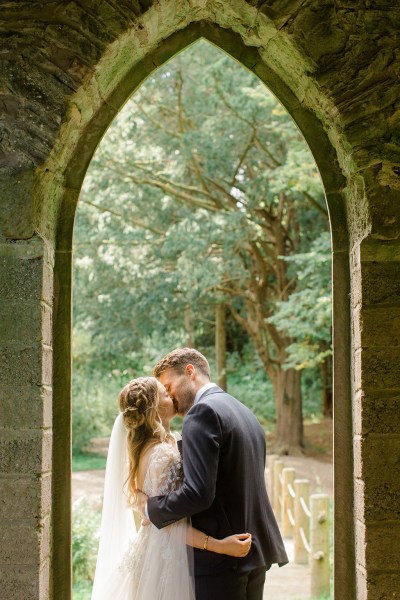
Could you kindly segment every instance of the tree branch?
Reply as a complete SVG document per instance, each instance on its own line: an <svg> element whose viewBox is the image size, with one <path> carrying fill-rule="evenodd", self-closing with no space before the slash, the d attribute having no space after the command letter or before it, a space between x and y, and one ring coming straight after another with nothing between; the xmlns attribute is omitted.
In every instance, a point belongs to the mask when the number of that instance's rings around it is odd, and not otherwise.
<svg viewBox="0 0 400 600"><path fill-rule="evenodd" d="M108 213L112 215L122 219L126 222L130 223L137 227L150 231L155 234L165 236L165 231L159 229L145 223L141 221L134 219L107 207L102 206L86 199L80 198L80 202L91 206L104 213Z"/></svg>
<svg viewBox="0 0 400 600"><path fill-rule="evenodd" d="M320 212L325 216L328 217L328 210L326 209L322 206L306 191L304 191L303 194L306 199Z"/></svg>

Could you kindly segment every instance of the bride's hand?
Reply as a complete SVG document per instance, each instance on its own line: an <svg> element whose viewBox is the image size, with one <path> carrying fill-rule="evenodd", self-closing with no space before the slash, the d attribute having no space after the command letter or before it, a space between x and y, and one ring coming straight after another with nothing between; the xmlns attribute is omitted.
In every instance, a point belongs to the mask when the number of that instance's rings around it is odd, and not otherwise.
<svg viewBox="0 0 400 600"><path fill-rule="evenodd" d="M148 498L148 497L145 493L138 489L135 490L136 496L136 508L140 515L142 519L142 526L146 526L150 524L150 520L148 518L145 513L145 508Z"/></svg>
<svg viewBox="0 0 400 600"><path fill-rule="evenodd" d="M242 557L246 556L249 552L251 547L252 539L251 534L247 533L241 534L235 534L220 540L213 539L212 544L208 545L209 550L216 552L220 554L224 554L235 557ZM210 547L212 545L216 548Z"/></svg>

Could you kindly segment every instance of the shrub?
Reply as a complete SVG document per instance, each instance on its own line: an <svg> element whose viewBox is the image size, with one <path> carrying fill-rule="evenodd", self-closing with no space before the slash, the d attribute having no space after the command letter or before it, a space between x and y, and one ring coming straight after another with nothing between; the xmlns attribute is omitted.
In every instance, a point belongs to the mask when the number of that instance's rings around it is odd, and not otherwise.
<svg viewBox="0 0 400 600"><path fill-rule="evenodd" d="M93 509L86 499L80 499L73 505L72 518L72 557L73 579L74 583L82 582L81 583L93 581L95 569L98 546L98 531L100 526L101 514L98 510Z"/></svg>

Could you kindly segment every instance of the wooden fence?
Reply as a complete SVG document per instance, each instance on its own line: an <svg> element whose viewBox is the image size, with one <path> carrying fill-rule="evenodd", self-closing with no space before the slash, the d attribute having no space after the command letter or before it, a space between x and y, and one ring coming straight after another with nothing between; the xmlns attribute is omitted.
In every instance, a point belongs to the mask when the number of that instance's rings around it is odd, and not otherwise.
<svg viewBox="0 0 400 600"><path fill-rule="evenodd" d="M266 481L269 497L276 517L280 525L282 537L294 539L294 562L300 564L310 564L311 572L311 596L316 597L330 592L329 535L329 497L325 494L314 494L310 496L310 482L305 479L296 479L296 473L294 468L285 467L283 461L276 455L270 455L268 459Z"/></svg>

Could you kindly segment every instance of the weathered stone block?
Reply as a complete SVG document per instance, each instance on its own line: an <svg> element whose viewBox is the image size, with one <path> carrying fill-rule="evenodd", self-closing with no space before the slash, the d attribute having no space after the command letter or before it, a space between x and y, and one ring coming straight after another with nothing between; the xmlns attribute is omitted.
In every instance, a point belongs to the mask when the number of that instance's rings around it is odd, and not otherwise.
<svg viewBox="0 0 400 600"><path fill-rule="evenodd" d="M40 386L42 383L42 347L40 343L33 345L27 345L12 343L0 345L0 368L2 375L2 382L7 385L11 385L16 382L24 386L35 385Z"/></svg>
<svg viewBox="0 0 400 600"><path fill-rule="evenodd" d="M40 520L26 520L22 521L12 520L2 521L0 529L0 564L36 565L40 565L49 558L50 540L50 517Z"/></svg>
<svg viewBox="0 0 400 600"><path fill-rule="evenodd" d="M43 301L45 301L49 306L53 306L54 292L54 274L53 265L49 264L50 263L45 263L43 269L43 277L42 294L41 296Z"/></svg>
<svg viewBox="0 0 400 600"><path fill-rule="evenodd" d="M356 488L358 501L360 501L360 494L362 494L363 510L363 518L366 523L388 520L400 519L400 436L386 435L373 436L369 435L364 438L356 438L354 444L354 462L355 476L363 482L363 487L359 482Z"/></svg>
<svg viewBox="0 0 400 600"><path fill-rule="evenodd" d="M0 430L0 471L4 473L40 473L49 471L51 467L51 435L50 431L35 430L16 431L10 430Z"/></svg>
<svg viewBox="0 0 400 600"><path fill-rule="evenodd" d="M360 315L361 329L361 341L363 348L370 347L377 347L390 348L394 354L399 353L400 341L400 306L394 307L385 307L367 308L363 308Z"/></svg>
<svg viewBox="0 0 400 600"><path fill-rule="evenodd" d="M361 359L362 358L361 349L353 349L352 360L352 367L353 389L355 393L362 389L363 385L363 375Z"/></svg>
<svg viewBox="0 0 400 600"><path fill-rule="evenodd" d="M47 598L47 596L40 596L40 575L39 568L34 566L8 565L0 565L0 596L1 600L37 600L43 598Z"/></svg>
<svg viewBox="0 0 400 600"><path fill-rule="evenodd" d="M33 519L24 521L2 521L0 528L0 564L36 565L40 565L40 545L41 531L37 527L37 521Z"/></svg>
<svg viewBox="0 0 400 600"><path fill-rule="evenodd" d="M21 519L41 519L50 513L51 505L51 476L50 474L42 476L29 476L25 477L11 476L0 478L0 520L6 520L12 518L16 520Z"/></svg>
<svg viewBox="0 0 400 600"><path fill-rule="evenodd" d="M353 310L351 323L352 333L352 347L353 351L359 351L361 347L361 333L362 329L361 312L361 304L358 304Z"/></svg>
<svg viewBox="0 0 400 600"><path fill-rule="evenodd" d="M1 233L7 237L13 239L31 238L34 233L34 226L32 222L32 189L34 166L29 169L25 167L24 169L20 169L11 175L1 177L0 181L1 193L0 199Z"/></svg>
<svg viewBox="0 0 400 600"><path fill-rule="evenodd" d="M14 302L14 300L9 302L2 302L0 305L0 343L4 343L12 341L17 341L21 343L25 341L29 343L33 341L40 341L42 337L42 311L39 302L23 301Z"/></svg>
<svg viewBox="0 0 400 600"><path fill-rule="evenodd" d="M39 581L40 598L46 599L50 598L50 592L49 594L51 577L50 572L50 560L46 560L41 567Z"/></svg>
<svg viewBox="0 0 400 600"><path fill-rule="evenodd" d="M378 571L384 571L390 564L390 569L400 571L400 554L398 550L398 541L400 538L400 523L393 521L377 526L371 526L367 527L365 536L366 546L366 563L369 570Z"/></svg>
<svg viewBox="0 0 400 600"><path fill-rule="evenodd" d="M357 600L368 600L368 595L367 585L366 572L364 568L357 565L356 570L356 591L357 589L356 596Z"/></svg>
<svg viewBox="0 0 400 600"><path fill-rule="evenodd" d="M51 388L44 386L40 387L35 385L25 386L0 385L0 422L3 428L25 428L34 429L44 427L51 427L52 423L52 397Z"/></svg>
<svg viewBox="0 0 400 600"><path fill-rule="evenodd" d="M386 305L398 306L400 295L400 262L362 262L362 301L364 306L369 305L385 304Z"/></svg>
<svg viewBox="0 0 400 600"><path fill-rule="evenodd" d="M2 297L3 301L39 301L41 296L42 286L42 279L43 259L41 255L30 258L21 258L13 256L5 256L1 255L2 249L0 246L0 288L2 291ZM27 248L27 253L31 249Z"/></svg>
<svg viewBox="0 0 400 600"><path fill-rule="evenodd" d="M375 393L366 391L361 391L356 394L354 401L354 433L360 435L365 435L369 433L400 433L400 393L380 391Z"/></svg>
<svg viewBox="0 0 400 600"><path fill-rule="evenodd" d="M52 383L53 363L53 352L51 347L43 345L43 350L42 373L42 382L43 386L51 387Z"/></svg>
<svg viewBox="0 0 400 600"><path fill-rule="evenodd" d="M363 171L371 217L371 236L380 240L394 240L398 237L400 218L400 194L398 174L392 169L393 163L397 163L399 159L399 153L398 144L392 144L391 148L387 144L385 151L380 154L384 158L383 154L386 154L386 161L385 160L368 168ZM373 116L376 123L385 121L382 114ZM385 162L389 163L389 169L386 167ZM383 127L381 127L382 134L383 136Z"/></svg>
<svg viewBox="0 0 400 600"><path fill-rule="evenodd" d="M375 237L369 236L363 240L359 247L360 263L372 262L376 263L395 262L400 262L400 239L386 240L381 240ZM396 175L399 185L400 181L398 175Z"/></svg>
<svg viewBox="0 0 400 600"><path fill-rule="evenodd" d="M42 519L41 518L38 522L37 528L40 539L40 563L43 564L43 562L48 560L50 555L50 550L51 528L51 520L49 514Z"/></svg>
<svg viewBox="0 0 400 600"><path fill-rule="evenodd" d="M16 381L20 385L33 385L40 386L43 384L51 385L52 363L52 355L51 348L44 346L39 342L35 344L12 343L0 345L0 368L2 375L2 382L6 385L14 385Z"/></svg>
<svg viewBox="0 0 400 600"><path fill-rule="evenodd" d="M47 303L43 302L41 304L41 338L42 342L48 346L52 347L52 309Z"/></svg>
<svg viewBox="0 0 400 600"><path fill-rule="evenodd" d="M361 382L363 389L370 389L368 390L378 389L382 390L389 389L396 389L400 390L400 375L399 362L400 354L397 348L392 348L388 347L384 348L367 347L362 350L361 359Z"/></svg>
<svg viewBox="0 0 400 600"><path fill-rule="evenodd" d="M354 497L355 513L356 519L363 523L364 520L364 511L365 483L361 479L355 478L354 483Z"/></svg>
<svg viewBox="0 0 400 600"><path fill-rule="evenodd" d="M351 256L351 290L350 294L351 298L351 306L354 310L357 306L361 304L363 299L362 295L361 274L360 268L356 261L354 254L357 254L357 251L354 251Z"/></svg>
<svg viewBox="0 0 400 600"><path fill-rule="evenodd" d="M362 438L359 436L355 436L353 442L353 449L354 471L354 476L361 479L363 475L362 466Z"/></svg>
<svg viewBox="0 0 400 600"><path fill-rule="evenodd" d="M364 522L357 520L355 523L355 552L356 564L360 565L361 567L365 568L366 564L366 543L365 536L366 532Z"/></svg>
<svg viewBox="0 0 400 600"><path fill-rule="evenodd" d="M400 596L400 573L392 573L388 572L376 573L371 569L369 570L367 583L368 595L368 600L397 600Z"/></svg>

